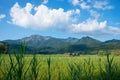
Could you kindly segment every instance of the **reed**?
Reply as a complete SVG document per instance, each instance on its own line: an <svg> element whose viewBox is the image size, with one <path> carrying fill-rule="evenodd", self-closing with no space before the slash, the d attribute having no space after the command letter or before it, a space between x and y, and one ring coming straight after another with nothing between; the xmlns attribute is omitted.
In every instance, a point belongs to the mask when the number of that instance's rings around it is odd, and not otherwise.
<svg viewBox="0 0 120 80"><path fill-rule="evenodd" d="M48 72L47 76L47 80L51 80L51 74L50 70L51 66L51 60L50 56L47 60Z"/></svg>

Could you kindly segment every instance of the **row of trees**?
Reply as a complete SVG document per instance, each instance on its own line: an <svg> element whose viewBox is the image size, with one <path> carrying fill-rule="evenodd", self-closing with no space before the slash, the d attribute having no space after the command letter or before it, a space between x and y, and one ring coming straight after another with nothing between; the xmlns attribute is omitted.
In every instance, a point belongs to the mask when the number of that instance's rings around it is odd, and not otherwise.
<svg viewBox="0 0 120 80"><path fill-rule="evenodd" d="M5 53L6 55L9 51L9 45L5 43L0 43L0 53Z"/></svg>
<svg viewBox="0 0 120 80"><path fill-rule="evenodd" d="M109 49L103 48L105 49L91 47L84 45L73 45L60 49L56 49L49 47L43 47L38 49L30 48L26 46L25 49L26 52L28 53L32 53L47 54L55 54L60 53L58 54L63 53L71 53L68 55L73 55L88 54L95 54L102 55L106 55L106 51L108 51L112 54L116 55L120 55L120 49ZM21 51L21 46L19 45L12 45L12 47L9 46L9 44L0 42L0 53L4 53L5 54L16 51L19 52Z"/></svg>

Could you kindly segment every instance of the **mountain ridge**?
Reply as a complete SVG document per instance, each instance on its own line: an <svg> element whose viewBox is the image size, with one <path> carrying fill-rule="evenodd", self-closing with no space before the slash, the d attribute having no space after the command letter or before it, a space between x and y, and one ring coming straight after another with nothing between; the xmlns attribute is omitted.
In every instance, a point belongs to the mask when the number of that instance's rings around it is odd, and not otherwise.
<svg viewBox="0 0 120 80"><path fill-rule="evenodd" d="M53 53L57 53L61 52L59 53L69 52L80 51L95 50L99 50L103 49L101 50L110 49L116 49L120 48L120 40L112 39L114 40L108 40L103 42L101 41L88 36L80 38L81 39L71 37L65 38L59 38L48 36L34 35L30 35L32 36L25 37L21 39L13 40L7 40L1 41L9 44L10 44L10 48L11 50L17 46L17 47L22 43L24 43L26 46L28 50L28 52L31 51L36 51L37 53L41 52L40 53L44 52L43 53L47 52L45 53L49 52L48 53L50 52Z"/></svg>

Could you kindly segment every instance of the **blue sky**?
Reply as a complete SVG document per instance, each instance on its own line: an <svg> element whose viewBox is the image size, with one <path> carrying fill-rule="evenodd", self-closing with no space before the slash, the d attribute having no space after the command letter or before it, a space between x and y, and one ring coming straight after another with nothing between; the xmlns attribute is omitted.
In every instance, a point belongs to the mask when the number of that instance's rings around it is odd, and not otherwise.
<svg viewBox="0 0 120 80"><path fill-rule="evenodd" d="M104 40L115 39L120 39L120 0L0 0L0 40L13 39L18 39L35 34L37 34L45 36L51 36L59 38L63 38L72 37L80 38L84 36L90 36L97 39L104 41Z"/></svg>

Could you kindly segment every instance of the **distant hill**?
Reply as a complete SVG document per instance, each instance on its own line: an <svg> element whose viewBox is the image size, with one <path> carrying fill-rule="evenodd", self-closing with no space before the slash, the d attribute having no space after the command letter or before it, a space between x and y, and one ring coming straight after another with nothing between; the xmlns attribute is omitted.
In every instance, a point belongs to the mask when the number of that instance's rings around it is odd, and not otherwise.
<svg viewBox="0 0 120 80"><path fill-rule="evenodd" d="M120 49L120 40L114 40L116 39L106 41L104 42L94 39L88 36L80 38L80 39L70 37L65 39L52 37L50 36L33 35L32 35L31 36L16 40L5 40L2 42L8 43L10 46L10 52L15 51L13 50L19 51L19 48L21 47L19 47L21 43L24 43L26 47L26 52L31 53L58 53L73 52L77 51L84 52L92 51L103 50L107 50L107 49L111 50L116 49Z"/></svg>
<svg viewBox="0 0 120 80"><path fill-rule="evenodd" d="M101 44L102 42L98 40L92 38L88 36L87 37L83 37L76 42L77 45L80 44L92 47L95 47Z"/></svg>
<svg viewBox="0 0 120 80"><path fill-rule="evenodd" d="M114 40L109 40L102 43L100 46L101 49L120 49L120 40L112 39Z"/></svg>

